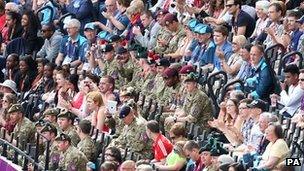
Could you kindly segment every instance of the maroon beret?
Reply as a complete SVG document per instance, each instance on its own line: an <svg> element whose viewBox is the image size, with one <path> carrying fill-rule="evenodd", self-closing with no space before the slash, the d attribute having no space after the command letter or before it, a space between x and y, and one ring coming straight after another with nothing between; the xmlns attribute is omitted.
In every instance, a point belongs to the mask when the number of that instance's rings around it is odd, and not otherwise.
<svg viewBox="0 0 304 171"><path fill-rule="evenodd" d="M163 73L162 76L166 78L170 78L176 76L178 76L178 70L174 68L166 68Z"/></svg>

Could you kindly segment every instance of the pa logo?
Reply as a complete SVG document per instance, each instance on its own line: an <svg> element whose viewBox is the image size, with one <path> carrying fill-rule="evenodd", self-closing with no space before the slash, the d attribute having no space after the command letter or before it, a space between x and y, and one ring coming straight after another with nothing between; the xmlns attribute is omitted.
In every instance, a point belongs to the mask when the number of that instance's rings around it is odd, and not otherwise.
<svg viewBox="0 0 304 171"><path fill-rule="evenodd" d="M286 158L286 166L301 166L301 162L299 158Z"/></svg>

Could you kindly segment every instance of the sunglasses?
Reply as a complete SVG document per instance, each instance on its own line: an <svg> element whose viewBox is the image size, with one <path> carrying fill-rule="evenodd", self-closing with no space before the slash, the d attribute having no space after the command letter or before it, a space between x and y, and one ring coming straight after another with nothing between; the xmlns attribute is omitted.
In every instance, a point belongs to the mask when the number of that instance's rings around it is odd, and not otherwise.
<svg viewBox="0 0 304 171"><path fill-rule="evenodd" d="M231 7L236 4L227 4L226 7L230 8Z"/></svg>

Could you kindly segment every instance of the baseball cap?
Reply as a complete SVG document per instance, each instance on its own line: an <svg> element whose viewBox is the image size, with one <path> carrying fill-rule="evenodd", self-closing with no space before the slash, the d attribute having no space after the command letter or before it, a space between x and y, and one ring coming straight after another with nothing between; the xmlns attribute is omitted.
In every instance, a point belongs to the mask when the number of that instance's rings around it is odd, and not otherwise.
<svg viewBox="0 0 304 171"><path fill-rule="evenodd" d="M21 104L17 103L18 104L13 104L8 110L9 115L11 113L18 112L22 112L23 110L23 108Z"/></svg>
<svg viewBox="0 0 304 171"><path fill-rule="evenodd" d="M184 65L179 72L181 74L189 74L191 72L195 72L195 70L193 66L191 65Z"/></svg>
<svg viewBox="0 0 304 171"><path fill-rule="evenodd" d="M55 141L67 141L71 142L71 138L66 134L62 133L58 135L55 139Z"/></svg>
<svg viewBox="0 0 304 171"><path fill-rule="evenodd" d="M127 105L126 105L122 107L119 113L119 118L122 119L128 116L131 112L131 107L130 107Z"/></svg>
<svg viewBox="0 0 304 171"><path fill-rule="evenodd" d="M169 67L170 65L170 61L169 60L165 58L161 58L160 60L156 61L156 66L160 66Z"/></svg>
<svg viewBox="0 0 304 171"><path fill-rule="evenodd" d="M93 30L95 29L95 25L92 21L91 23L87 23L84 28L84 30L90 29Z"/></svg>
<svg viewBox="0 0 304 171"><path fill-rule="evenodd" d="M177 69L173 68L169 68L171 67L167 68L166 68L163 73L162 76L165 78L170 78L176 76L178 76L178 72Z"/></svg>
<svg viewBox="0 0 304 171"><path fill-rule="evenodd" d="M98 38L100 39L104 39L106 40L110 37L108 36L111 36L109 32L105 31L102 31L98 33Z"/></svg>
<svg viewBox="0 0 304 171"><path fill-rule="evenodd" d="M266 102L260 99L258 99L253 101L249 104L247 104L247 107L250 108L258 108L262 110L263 111L267 111L267 107L268 107Z"/></svg>
<svg viewBox="0 0 304 171"><path fill-rule="evenodd" d="M0 83L0 86L6 87L10 89L16 94L17 94L17 87L15 82L11 80L6 80L2 83Z"/></svg>

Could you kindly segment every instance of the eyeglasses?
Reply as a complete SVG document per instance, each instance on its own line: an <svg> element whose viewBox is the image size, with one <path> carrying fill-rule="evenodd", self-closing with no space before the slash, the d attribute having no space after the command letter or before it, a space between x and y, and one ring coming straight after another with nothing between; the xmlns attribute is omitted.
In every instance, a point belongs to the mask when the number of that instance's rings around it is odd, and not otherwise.
<svg viewBox="0 0 304 171"><path fill-rule="evenodd" d="M227 4L226 7L229 8L233 6L234 5L236 4Z"/></svg>
<svg viewBox="0 0 304 171"><path fill-rule="evenodd" d="M105 153L105 156L109 156L114 157L114 155L110 153Z"/></svg>

